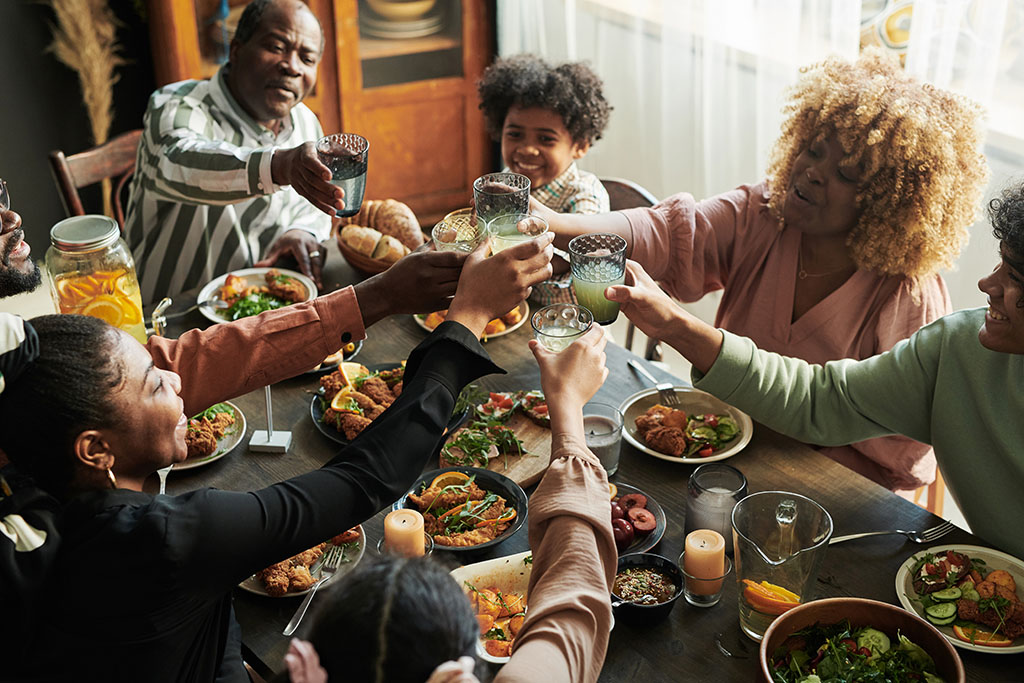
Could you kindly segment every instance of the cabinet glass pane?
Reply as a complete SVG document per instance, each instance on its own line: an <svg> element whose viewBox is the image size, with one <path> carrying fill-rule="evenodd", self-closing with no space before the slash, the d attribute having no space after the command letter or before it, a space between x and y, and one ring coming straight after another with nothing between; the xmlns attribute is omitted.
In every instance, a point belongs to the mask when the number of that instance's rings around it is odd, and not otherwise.
<svg viewBox="0 0 1024 683"><path fill-rule="evenodd" d="M364 89L431 79L463 76L462 33L462 9L460 0L359 0L359 47Z"/></svg>

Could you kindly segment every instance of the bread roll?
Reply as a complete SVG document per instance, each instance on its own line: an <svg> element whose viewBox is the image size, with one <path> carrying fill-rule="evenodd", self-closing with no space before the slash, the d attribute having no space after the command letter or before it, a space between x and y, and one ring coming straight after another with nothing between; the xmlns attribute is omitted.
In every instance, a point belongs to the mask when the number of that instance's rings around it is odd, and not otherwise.
<svg viewBox="0 0 1024 683"><path fill-rule="evenodd" d="M389 235L383 235L371 257L389 263L394 263L405 255L409 253L410 249L397 239Z"/></svg>
<svg viewBox="0 0 1024 683"><path fill-rule="evenodd" d="M355 225L347 225L341 229L341 237L345 244L355 251L372 258L374 253L382 239L382 233L372 228Z"/></svg>
<svg viewBox="0 0 1024 683"><path fill-rule="evenodd" d="M424 237L417 218L410 208L403 203L393 199L369 200L364 201L359 212L353 216L341 219L341 225L358 225L370 227L395 238L411 250L416 248L424 242Z"/></svg>

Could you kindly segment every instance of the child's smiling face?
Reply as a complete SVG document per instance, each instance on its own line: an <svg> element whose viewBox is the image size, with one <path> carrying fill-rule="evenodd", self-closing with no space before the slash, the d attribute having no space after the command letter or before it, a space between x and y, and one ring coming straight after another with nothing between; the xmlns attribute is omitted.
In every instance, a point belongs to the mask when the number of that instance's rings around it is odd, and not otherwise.
<svg viewBox="0 0 1024 683"><path fill-rule="evenodd" d="M511 171L529 177L532 190L543 186L563 173L573 161L582 157L589 149L589 143L578 143L573 140L561 117L557 112L539 107L523 108L512 106L506 115L502 132L501 147L502 157Z"/></svg>

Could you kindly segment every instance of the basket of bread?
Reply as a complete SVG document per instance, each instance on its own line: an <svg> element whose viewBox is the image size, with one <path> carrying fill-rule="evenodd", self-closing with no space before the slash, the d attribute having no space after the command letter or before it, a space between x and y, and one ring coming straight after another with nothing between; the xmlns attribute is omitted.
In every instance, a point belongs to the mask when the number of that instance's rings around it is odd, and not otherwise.
<svg viewBox="0 0 1024 683"><path fill-rule="evenodd" d="M364 201L359 212L353 216L341 219L338 234L339 249L348 263L364 273L373 274L382 272L425 241L418 221L410 208L403 203L392 199Z"/></svg>

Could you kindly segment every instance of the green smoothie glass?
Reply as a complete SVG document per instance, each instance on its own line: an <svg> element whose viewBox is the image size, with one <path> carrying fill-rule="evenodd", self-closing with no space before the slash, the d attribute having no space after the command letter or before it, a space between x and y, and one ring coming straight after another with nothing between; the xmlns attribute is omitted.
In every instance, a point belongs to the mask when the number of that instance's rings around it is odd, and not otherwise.
<svg viewBox="0 0 1024 683"><path fill-rule="evenodd" d="M607 325L615 321L619 312L619 304L606 299L604 293L608 286L625 284L626 240L616 234L598 233L577 236L569 242L572 286L578 303L592 312L596 323Z"/></svg>

